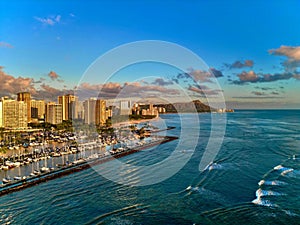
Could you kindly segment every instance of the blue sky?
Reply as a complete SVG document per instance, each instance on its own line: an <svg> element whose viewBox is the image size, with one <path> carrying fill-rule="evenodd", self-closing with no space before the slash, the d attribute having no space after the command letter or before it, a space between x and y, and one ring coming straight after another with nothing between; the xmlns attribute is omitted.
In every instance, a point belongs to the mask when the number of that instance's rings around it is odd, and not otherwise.
<svg viewBox="0 0 300 225"><path fill-rule="evenodd" d="M55 94L60 94L75 87L86 70L98 57L117 46L135 41L148 40L161 40L175 43L191 50L203 59L209 68L214 68L223 74L217 78L222 89L228 106L236 108L299 108L299 95L300 37L299 23L300 25L300 1L145 1L30 1L9 1L3 0L0 4L0 55L2 70L1 79L11 80L10 84L6 81L0 95L18 90L22 87L36 92L36 95L47 92ZM119 77L112 80L113 83L134 82L138 73L142 77L149 74L171 77L170 73L177 70L156 67L152 68L148 65L144 67L137 66L135 72L131 69L125 70Z"/></svg>

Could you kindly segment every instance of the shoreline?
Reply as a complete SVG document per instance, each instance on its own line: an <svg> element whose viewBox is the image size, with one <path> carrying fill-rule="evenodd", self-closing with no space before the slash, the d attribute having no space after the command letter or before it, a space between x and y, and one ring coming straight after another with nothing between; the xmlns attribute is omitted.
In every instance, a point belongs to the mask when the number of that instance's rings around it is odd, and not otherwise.
<svg viewBox="0 0 300 225"><path fill-rule="evenodd" d="M88 161L85 161L81 163L75 164L42 174L35 177L31 177L24 180L18 181L4 185L0 190L0 196L15 192L41 183L71 174L77 172L90 168L94 166L120 158L152 147L158 145L162 144L178 139L178 137L170 136L165 136L164 139L141 146L136 147L125 151L120 153L114 154L100 158L92 159Z"/></svg>
<svg viewBox="0 0 300 225"><path fill-rule="evenodd" d="M113 124L112 125L111 127L115 128L119 128L123 126L135 125L138 124L152 121L156 121L160 119L160 117L154 117L156 118L149 119L131 120L126 121Z"/></svg>
<svg viewBox="0 0 300 225"><path fill-rule="evenodd" d="M16 154L17 153L19 154L32 153L34 149L41 147L39 146L31 146L27 148L21 146L20 149L13 149L15 150L9 149L5 151L7 152L0 152L0 158L3 157L3 158L7 157L11 157L11 156ZM155 117L157 118L148 119L132 120L116 123L111 126L113 128L120 128L123 126L136 125L140 123L150 122L151 121L155 121L159 119L159 117ZM57 147L62 147L66 145L70 144L70 142L59 143L57 142L52 141L47 145ZM15 152L15 154L12 153Z"/></svg>

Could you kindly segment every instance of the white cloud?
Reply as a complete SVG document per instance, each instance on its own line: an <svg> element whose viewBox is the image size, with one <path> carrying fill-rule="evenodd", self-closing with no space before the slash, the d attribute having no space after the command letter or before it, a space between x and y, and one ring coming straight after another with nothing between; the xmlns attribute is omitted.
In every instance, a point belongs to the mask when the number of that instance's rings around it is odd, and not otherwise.
<svg viewBox="0 0 300 225"><path fill-rule="evenodd" d="M60 23L61 19L61 15L57 15L55 16L51 16L44 18L38 17L34 17L37 21L41 22L44 25L48 25L52 26L58 23Z"/></svg>

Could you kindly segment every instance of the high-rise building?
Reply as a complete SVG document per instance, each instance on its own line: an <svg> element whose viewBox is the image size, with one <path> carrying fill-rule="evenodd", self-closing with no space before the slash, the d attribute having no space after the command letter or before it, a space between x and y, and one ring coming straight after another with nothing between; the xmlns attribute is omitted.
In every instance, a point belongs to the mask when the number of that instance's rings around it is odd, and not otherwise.
<svg viewBox="0 0 300 225"><path fill-rule="evenodd" d="M62 105L54 102L50 102L46 104L46 108L45 112L46 118L46 122L53 124L58 124L62 123L63 114L62 113Z"/></svg>
<svg viewBox="0 0 300 225"><path fill-rule="evenodd" d="M17 129L20 128L27 128L28 119L27 112L28 112L27 103L23 101L19 101L6 99L2 99L2 109L3 113L2 122L4 127L9 128Z"/></svg>
<svg viewBox="0 0 300 225"><path fill-rule="evenodd" d="M63 120L68 120L77 119L78 117L78 97L70 94L62 96L58 96L58 103L62 105L62 108Z"/></svg>
<svg viewBox="0 0 300 225"><path fill-rule="evenodd" d="M27 107L27 122L29 123L31 120L31 94L28 92L19 92L21 93L17 93L17 101L22 101L26 103Z"/></svg>
<svg viewBox="0 0 300 225"><path fill-rule="evenodd" d="M78 113L78 119L84 119L84 109L83 102L82 101L78 101L78 109L77 107Z"/></svg>
<svg viewBox="0 0 300 225"><path fill-rule="evenodd" d="M91 98L83 102L84 112L84 122L87 124L95 124L96 120L96 113L95 115L96 109L96 103L97 99L95 98Z"/></svg>
<svg viewBox="0 0 300 225"><path fill-rule="evenodd" d="M106 101L104 100L98 99L96 100L95 113L95 118L96 116L95 121L96 125L104 125L106 122Z"/></svg>
<svg viewBox="0 0 300 225"><path fill-rule="evenodd" d="M132 109L131 101L129 100L123 100L121 101L120 102L120 115L127 115L131 114L131 107Z"/></svg>
<svg viewBox="0 0 300 225"><path fill-rule="evenodd" d="M4 127L3 114L3 101L0 101L0 127Z"/></svg>
<svg viewBox="0 0 300 225"><path fill-rule="evenodd" d="M43 119L45 115L45 101L43 100L31 100L31 112L35 114L33 115L32 113L31 117L34 118Z"/></svg>

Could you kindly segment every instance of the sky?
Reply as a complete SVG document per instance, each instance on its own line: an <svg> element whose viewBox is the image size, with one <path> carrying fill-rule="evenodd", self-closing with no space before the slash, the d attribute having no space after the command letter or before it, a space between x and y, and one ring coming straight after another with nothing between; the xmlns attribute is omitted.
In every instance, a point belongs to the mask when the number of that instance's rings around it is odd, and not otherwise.
<svg viewBox="0 0 300 225"><path fill-rule="evenodd" d="M162 1L155 0L99 1L78 0L68 1L50 1L46 0L28 1L1 0L0 5L0 83L0 96L8 95L13 96L20 91L30 91L34 98L52 99L78 88L85 93L96 94L102 98L129 97L139 94L139 98L172 97L179 100L185 98L177 92L179 88L192 98L205 99L219 99L221 94L228 108L300 108L299 92L300 74L300 22L300 1L197 1L193 0L183 1L170 0ZM140 63L121 68L110 78L104 69L97 68L97 75L88 73L101 57L119 46L146 40L154 40L175 44L187 49L202 59L204 64L190 65L184 56L176 56L178 61L186 61L186 68L179 68L161 63ZM172 51L168 52L170 59L174 56ZM118 64L113 59L111 65ZM163 53L157 48L157 54Z"/></svg>

